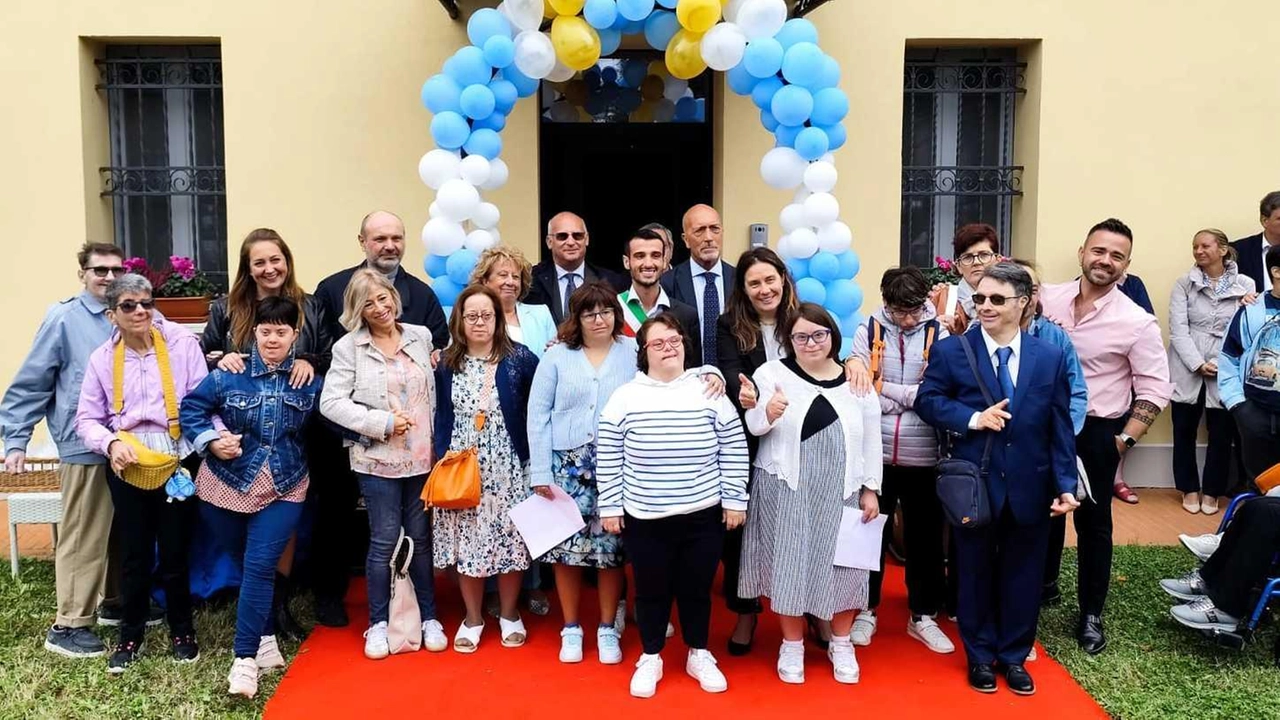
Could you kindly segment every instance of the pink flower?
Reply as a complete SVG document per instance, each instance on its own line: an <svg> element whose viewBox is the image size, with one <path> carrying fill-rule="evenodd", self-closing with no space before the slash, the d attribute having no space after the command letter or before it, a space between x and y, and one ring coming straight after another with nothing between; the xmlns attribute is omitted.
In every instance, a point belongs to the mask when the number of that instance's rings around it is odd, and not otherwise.
<svg viewBox="0 0 1280 720"><path fill-rule="evenodd" d="M190 280L196 275L196 268L194 263L190 258L179 256L171 256L169 260L175 274L176 274L184 280Z"/></svg>
<svg viewBox="0 0 1280 720"><path fill-rule="evenodd" d="M125 260L123 264L127 271L131 273L144 274L149 270L148 262L144 259L139 257L132 257Z"/></svg>

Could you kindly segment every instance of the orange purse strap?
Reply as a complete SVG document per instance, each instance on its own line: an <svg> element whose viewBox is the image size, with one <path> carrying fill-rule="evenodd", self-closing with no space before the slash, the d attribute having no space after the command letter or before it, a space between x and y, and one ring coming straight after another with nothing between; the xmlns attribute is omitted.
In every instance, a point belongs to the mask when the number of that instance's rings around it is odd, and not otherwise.
<svg viewBox="0 0 1280 720"><path fill-rule="evenodd" d="M482 431L486 423L486 411L490 404L495 386L497 363L489 363L486 367L480 395L479 408L475 417L475 425L477 432Z"/></svg>
<svg viewBox="0 0 1280 720"><path fill-rule="evenodd" d="M873 316L869 321L870 349L870 361L868 370L872 378L877 393L881 393L883 385L882 367L885 344L883 340L883 327Z"/></svg>

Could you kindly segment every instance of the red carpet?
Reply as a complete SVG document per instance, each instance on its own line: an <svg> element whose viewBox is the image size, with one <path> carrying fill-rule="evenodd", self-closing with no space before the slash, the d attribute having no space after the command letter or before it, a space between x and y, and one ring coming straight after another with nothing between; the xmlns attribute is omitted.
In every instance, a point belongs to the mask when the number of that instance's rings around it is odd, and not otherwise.
<svg viewBox="0 0 1280 720"><path fill-rule="evenodd" d="M983 718L1107 718L1106 714L1060 665L1044 656L1028 666L1039 687L1035 697L1014 697L1002 684L997 695L981 695L967 687L965 660L955 624L943 619L942 626L958 647L955 655L937 655L906 635L905 591L902 568L890 565L877 634L870 648L857 648L862 682L851 687L834 682L825 653L810 645L806 659L807 683L798 686L782 684L774 671L780 637L775 616L763 614L752 654L742 658L731 658L723 648L735 620L717 596L710 644L730 685L728 692L716 695L704 693L684 671L685 649L677 633L664 650L665 671L656 696L646 701L630 697L627 685L641 646L633 623L628 623L623 640L624 662L615 666L601 666L595 658L594 633L587 631L584 662L572 665L558 663L560 617L556 606L546 618L524 615L531 637L523 648L511 649L499 645L497 620L488 620L479 650L473 654L419 652L371 662L362 656L366 612L362 584L354 585L348 600L353 624L345 629L318 628L305 643L266 707L267 720L299 718L467 717L488 718L604 717L610 720L732 717L737 718L833 717L908 718ZM461 618L461 601L455 585L441 578L438 582L442 623L451 639ZM583 592L583 627L595 628L594 593Z"/></svg>

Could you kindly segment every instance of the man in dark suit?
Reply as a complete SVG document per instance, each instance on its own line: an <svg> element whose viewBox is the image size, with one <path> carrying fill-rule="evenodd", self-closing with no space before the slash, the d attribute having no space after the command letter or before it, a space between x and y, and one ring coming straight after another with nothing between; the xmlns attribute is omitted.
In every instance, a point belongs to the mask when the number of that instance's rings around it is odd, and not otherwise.
<svg viewBox="0 0 1280 720"><path fill-rule="evenodd" d="M1270 275L1266 272L1264 258L1267 251L1273 246L1280 245L1280 191L1274 191L1267 194L1260 202L1260 222L1263 229L1261 233L1235 241L1231 245L1236 250L1239 272L1253 279L1256 291L1261 294L1271 289Z"/></svg>
<svg viewBox="0 0 1280 720"><path fill-rule="evenodd" d="M698 332L698 312L693 306L671 299L659 283L666 262L663 236L657 230L641 228L626 242L623 261L630 274L632 286L618 295L618 299L624 313L624 334L634 337L643 322L666 310L670 310L681 324L686 337L685 360L686 369L702 366L702 347Z"/></svg>
<svg viewBox="0 0 1280 720"><path fill-rule="evenodd" d="M970 686L983 693L995 692L997 662L1014 694L1030 695L1036 690L1024 664L1034 642L1040 604L1040 592L1051 516L1070 512L1078 505L1074 496L1077 480L1073 428L1069 410L1070 387L1064 354L1057 347L1021 331L1019 321L1031 299L1032 283L1027 271L1009 262L988 267L973 296L980 326L935 343L914 407L922 419L951 436L951 456L981 465L985 449L990 448L988 468L984 478L992 512L992 523L979 528L957 528L953 533L959 578L959 630L968 657ZM965 343L975 356L978 373L996 404L988 403L967 358Z"/></svg>
<svg viewBox="0 0 1280 720"><path fill-rule="evenodd" d="M665 273L661 280L662 287L672 299L698 308L699 324L697 330L701 338L704 363L713 365L718 361L716 320L725 309L725 302L734 285L735 267L722 260L723 230L719 213L708 205L699 204L692 207L685 213L682 223L682 238L690 252L690 260L680 264Z"/></svg>
<svg viewBox="0 0 1280 720"><path fill-rule="evenodd" d="M628 279L618 273L586 263L585 258L590 239L584 220L576 214L569 212L560 212L549 221L545 241L552 254L551 260L538 263L533 269L531 287L524 302L531 304L542 304L548 307L557 326L563 321L568 304L568 298L574 290L589 282L604 281L621 293L628 285Z"/></svg>

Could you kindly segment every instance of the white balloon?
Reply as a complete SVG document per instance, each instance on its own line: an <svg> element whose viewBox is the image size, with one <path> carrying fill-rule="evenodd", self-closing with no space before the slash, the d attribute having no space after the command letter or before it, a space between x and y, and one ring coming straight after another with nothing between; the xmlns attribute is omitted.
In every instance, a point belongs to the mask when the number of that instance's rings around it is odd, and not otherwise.
<svg viewBox="0 0 1280 720"><path fill-rule="evenodd" d="M551 82L564 82L570 80L576 75L576 71L566 65L557 59L552 69L546 74L545 79Z"/></svg>
<svg viewBox="0 0 1280 720"><path fill-rule="evenodd" d="M461 224L441 217L430 219L424 226L421 236L427 251L435 255L446 256L451 254L462 248L466 237L466 233Z"/></svg>
<svg viewBox="0 0 1280 720"><path fill-rule="evenodd" d="M784 25L787 19L788 11L785 0L746 0L739 9L734 20L742 30L748 40L753 40L759 38L772 38Z"/></svg>
<svg viewBox="0 0 1280 720"><path fill-rule="evenodd" d="M509 176L509 170L505 161L499 158L490 161L490 171L489 178L480 187L484 190L495 190L501 188L506 182Z"/></svg>
<svg viewBox="0 0 1280 720"><path fill-rule="evenodd" d="M534 79L543 79L551 72L556 65L557 61L553 44L548 36L536 30L536 24L534 29L526 30L518 34L514 40L515 48L515 57L514 62L518 70L525 75ZM541 18L541 7L538 14Z"/></svg>
<svg viewBox="0 0 1280 720"><path fill-rule="evenodd" d="M674 77L666 77L664 83L664 98L674 103L683 97L688 89L688 82Z"/></svg>
<svg viewBox="0 0 1280 720"><path fill-rule="evenodd" d="M476 229L467 235L463 247L478 254L497 245L497 243L494 232L484 229Z"/></svg>
<svg viewBox="0 0 1280 720"><path fill-rule="evenodd" d="M747 0L730 0L723 8L723 17L726 22L732 23L736 23L739 11Z"/></svg>
<svg viewBox="0 0 1280 720"><path fill-rule="evenodd" d="M481 186L488 178L490 174L490 161L482 155L469 155L460 161L459 173L462 179L474 186Z"/></svg>
<svg viewBox="0 0 1280 720"><path fill-rule="evenodd" d="M540 27L543 17L543 8L541 0L503 0L499 8L519 30L536 30Z"/></svg>
<svg viewBox="0 0 1280 720"><path fill-rule="evenodd" d="M442 213L443 218L458 223L470 218L480 203L480 197L476 188L465 180L459 179L454 179L446 182L438 191L436 199Z"/></svg>
<svg viewBox="0 0 1280 720"><path fill-rule="evenodd" d="M794 149L787 147L778 147L770 150L762 158L760 170L762 177L767 184L774 188L783 190L796 188L802 183L804 172L808 164Z"/></svg>
<svg viewBox="0 0 1280 720"><path fill-rule="evenodd" d="M492 229L497 225L500 219L500 210L495 204L487 202L481 202L472 216L472 221L475 226L480 229Z"/></svg>
<svg viewBox="0 0 1280 720"><path fill-rule="evenodd" d="M439 207L438 203L433 201L429 206L428 210L429 218L433 218L442 217L442 212Z"/></svg>
<svg viewBox="0 0 1280 720"><path fill-rule="evenodd" d="M656 103L653 110L653 121L661 123L670 122L673 120L675 112L675 102L669 99L665 98Z"/></svg>
<svg viewBox="0 0 1280 720"><path fill-rule="evenodd" d="M846 223L839 221L835 221L820 227L817 234L820 249L835 254L839 254L849 249L852 242L852 231Z"/></svg>
<svg viewBox="0 0 1280 720"><path fill-rule="evenodd" d="M459 176L459 170L460 158L458 152L437 148L424 154L420 160L418 170L422 182L432 189L437 190L448 180Z"/></svg>
<svg viewBox="0 0 1280 720"><path fill-rule="evenodd" d="M713 70L726 71L735 67L743 60L747 39L740 27L732 22L723 22L716 25L704 35L700 47L700 52L705 63ZM737 0L733 0L728 7L732 7Z"/></svg>
<svg viewBox="0 0 1280 720"><path fill-rule="evenodd" d="M802 204L796 203L792 203L784 207L780 214L780 225L784 233L790 233L799 228L806 226L804 208Z"/></svg>
<svg viewBox="0 0 1280 720"><path fill-rule="evenodd" d="M788 235L788 244L790 252L790 257L802 259L810 258L818 251L819 245L817 234L810 228L802 226Z"/></svg>
<svg viewBox="0 0 1280 720"><path fill-rule="evenodd" d="M834 165L835 161L835 157L832 152L828 152L824 154L819 158L819 162L825 162Z"/></svg>
<svg viewBox="0 0 1280 720"><path fill-rule="evenodd" d="M796 192L793 198L792 203L804 205L803 204L806 199L813 194L808 188L801 186Z"/></svg>
<svg viewBox="0 0 1280 720"><path fill-rule="evenodd" d="M804 208L807 224L814 227L823 227L838 220L840 208L838 200L829 193L813 193L804 202Z"/></svg>
<svg viewBox="0 0 1280 720"><path fill-rule="evenodd" d="M837 170L833 164L826 162L819 161L810 164L804 174L804 186L811 191L817 193L829 193L835 187L838 177Z"/></svg>

